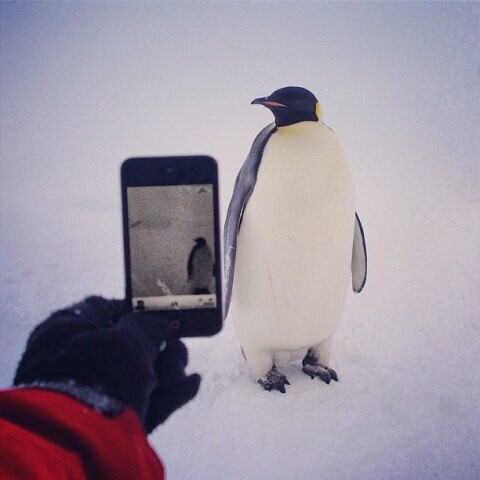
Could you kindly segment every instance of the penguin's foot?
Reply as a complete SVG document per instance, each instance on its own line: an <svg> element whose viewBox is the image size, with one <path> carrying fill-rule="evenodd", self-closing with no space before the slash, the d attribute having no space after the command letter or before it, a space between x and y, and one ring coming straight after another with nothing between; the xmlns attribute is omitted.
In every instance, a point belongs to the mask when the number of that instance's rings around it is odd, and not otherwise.
<svg viewBox="0 0 480 480"><path fill-rule="evenodd" d="M285 386L290 384L285 375L284 375L278 371L275 365L273 365L270 371L264 376L258 379L258 383L267 391L276 390L282 393L286 393Z"/></svg>
<svg viewBox="0 0 480 480"><path fill-rule="evenodd" d="M327 384L329 384L331 380L338 381L338 377L336 371L328 367L317 362L317 360L309 352L305 357L302 362L303 368L303 372L311 377L311 379L317 377L321 380Z"/></svg>

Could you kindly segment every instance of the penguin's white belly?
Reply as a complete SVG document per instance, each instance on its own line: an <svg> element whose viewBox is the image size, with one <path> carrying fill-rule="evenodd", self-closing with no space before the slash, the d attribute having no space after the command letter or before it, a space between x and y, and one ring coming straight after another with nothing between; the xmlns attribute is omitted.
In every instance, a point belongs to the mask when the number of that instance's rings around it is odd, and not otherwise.
<svg viewBox="0 0 480 480"><path fill-rule="evenodd" d="M254 190L245 210L238 241L231 309L231 314L242 345L251 349L260 349L265 352L290 351L309 347L319 343L333 333L342 313L351 276L350 272L355 214L353 185L343 152L335 134L326 126L313 122L303 122L292 126L281 128L272 135L265 149Z"/></svg>

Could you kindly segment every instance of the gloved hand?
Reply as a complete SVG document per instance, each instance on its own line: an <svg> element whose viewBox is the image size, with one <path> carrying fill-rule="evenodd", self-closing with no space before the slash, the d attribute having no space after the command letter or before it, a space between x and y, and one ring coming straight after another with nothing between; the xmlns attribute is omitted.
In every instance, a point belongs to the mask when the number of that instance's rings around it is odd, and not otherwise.
<svg viewBox="0 0 480 480"><path fill-rule="evenodd" d="M188 361L187 349L181 341L171 336L170 324L167 320L145 313L128 313L124 301L106 300L100 297L89 297L82 302L54 313L49 318L34 329L27 343L26 349L17 370L13 385L70 382L92 388L124 402L135 409L149 433L174 411L182 406L195 396L199 388L200 378L198 374L187 376L184 371Z"/></svg>

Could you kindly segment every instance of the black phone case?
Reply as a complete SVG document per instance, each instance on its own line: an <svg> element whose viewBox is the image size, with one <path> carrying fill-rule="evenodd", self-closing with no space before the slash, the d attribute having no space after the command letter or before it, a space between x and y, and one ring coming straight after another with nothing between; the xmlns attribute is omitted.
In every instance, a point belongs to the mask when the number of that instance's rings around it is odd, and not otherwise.
<svg viewBox="0 0 480 480"><path fill-rule="evenodd" d="M216 304L215 308L208 308L177 310L144 310L149 314L158 315L171 321L172 331L175 336L182 337L210 336L219 332L222 326L222 313L221 262L218 175L216 160L208 156L197 156L159 157L144 157L130 158L124 161L121 168L121 181L124 247L125 281L126 300L132 310L131 252L130 238L127 187L144 187L209 184L213 185L214 248L215 268L215 282Z"/></svg>

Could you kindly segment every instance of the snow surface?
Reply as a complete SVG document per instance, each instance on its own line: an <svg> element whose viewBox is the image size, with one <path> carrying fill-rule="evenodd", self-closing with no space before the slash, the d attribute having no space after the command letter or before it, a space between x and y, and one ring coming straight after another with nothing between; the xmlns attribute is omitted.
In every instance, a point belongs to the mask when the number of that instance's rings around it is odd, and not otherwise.
<svg viewBox="0 0 480 480"><path fill-rule="evenodd" d="M477 479L480 471L479 354L480 219L479 170L479 3L182 3L1 3L0 217L0 387L8 386L30 329L50 312L91 293L120 297L123 291L119 169L122 159L135 155L206 153L216 157L220 165L222 213L226 210L235 177L257 132L272 119L268 111L248 104L252 99L289 84L303 85L317 93L327 123L338 133L351 162L357 189L357 206L365 229L369 258L369 278L361 295L350 294L331 360L341 382L327 385L303 375L296 363L281 367L291 382L286 394L262 391L250 378L230 321L218 336L208 339L189 339L190 371L199 371L204 379L198 398L176 413L150 437L173 479Z"/></svg>

